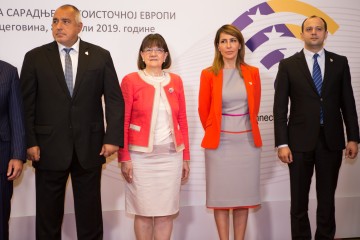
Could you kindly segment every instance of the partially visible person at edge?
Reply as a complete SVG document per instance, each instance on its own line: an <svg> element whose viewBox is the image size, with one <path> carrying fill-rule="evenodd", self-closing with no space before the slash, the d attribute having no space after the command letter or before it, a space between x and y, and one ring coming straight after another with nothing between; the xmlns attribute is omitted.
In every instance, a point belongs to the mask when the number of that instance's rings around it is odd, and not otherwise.
<svg viewBox="0 0 360 240"><path fill-rule="evenodd" d="M189 151L188 128L183 84L181 79L178 75L163 71L171 66L171 56L167 45L163 37L159 34L149 34L143 40L139 50L137 63L139 71L128 74L123 79L121 85L125 101L125 122L124 127L125 139L124 148L119 150L118 158L121 163L121 170L126 182L126 211L135 215L134 225L136 240L164 239L169 240L171 236L174 216L179 210L180 184L188 179L189 173L189 162L190 156Z"/></svg>
<svg viewBox="0 0 360 240"><path fill-rule="evenodd" d="M11 200L13 192L13 181L19 177L23 168L23 164L26 160L26 154L25 131L23 111L22 98L19 79L17 69L13 66L5 62L0 60L0 240L9 240L9 224L11 205Z"/></svg>
<svg viewBox="0 0 360 240"><path fill-rule="evenodd" d="M123 144L123 130L124 102L116 73L110 53L106 50L100 47L84 41L78 37L83 27L79 10L74 5L64 5L55 10L52 22L52 33L55 41L36 48L28 52L25 56L20 76L24 102L27 142L27 151L28 159L32 161L35 169L36 201L36 240L60 240L64 209L65 193L68 177L71 176L74 198L74 202L77 236L78 240L97 240L103 238L103 228L101 198L100 190L102 165L107 157L118 151ZM106 124L105 130L102 98L105 103L104 108Z"/></svg>
<svg viewBox="0 0 360 240"><path fill-rule="evenodd" d="M213 210L218 233L221 240L229 240L229 216L231 209L233 216L234 235L236 240L244 239L247 223L249 209L260 206L260 157L262 142L257 120L260 105L261 87L259 72L258 68L246 64L244 59L245 51L244 39L240 31L234 25L224 25L217 31L214 42L215 54L213 65L203 70L201 74L200 83L198 111L205 134L201 144L205 151L206 187L206 205Z"/></svg>
<svg viewBox="0 0 360 240"><path fill-rule="evenodd" d="M277 149L279 159L288 165L290 176L291 202L291 229L292 239L301 239L308 240L312 239L311 229L308 214L309 191L314 169L316 174L316 187L317 203L316 220L317 228L315 234L315 240L334 239L336 230L335 217L335 193L337 185L339 171L342 161L343 149L345 149L345 157L353 159L357 156L359 139L359 128L356 107L352 89L350 72L347 58L325 50L323 46L328 34L327 24L323 18L316 16L310 16L303 21L301 36L304 43L304 49L290 57L281 61L275 81L274 114L275 145ZM346 128L347 143L345 148L344 125L344 123ZM289 116L288 111L289 100L291 101Z"/></svg>

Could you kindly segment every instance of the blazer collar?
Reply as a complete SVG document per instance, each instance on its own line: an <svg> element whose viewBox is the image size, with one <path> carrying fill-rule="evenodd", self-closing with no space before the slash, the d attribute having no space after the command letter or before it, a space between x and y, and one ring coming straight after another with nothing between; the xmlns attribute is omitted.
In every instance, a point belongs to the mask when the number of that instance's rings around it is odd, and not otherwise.
<svg viewBox="0 0 360 240"><path fill-rule="evenodd" d="M244 83L246 88L248 99L249 111L252 111L253 105L254 102L252 98L254 98L254 88L253 79L251 75L251 71L249 69L246 65L241 65L240 67L242 72L243 78ZM222 109L222 94L223 74L223 70L220 70L218 74L219 75L214 75L213 88L216 89L213 96L214 97L214 101L218 103L217 106L216 112L221 115Z"/></svg>
<svg viewBox="0 0 360 240"><path fill-rule="evenodd" d="M213 92L214 106L215 116L220 119L216 119L220 122L221 122L222 104L222 91L223 75L223 71L222 68L216 76L213 72L213 77L214 77L212 82L214 91Z"/></svg>
<svg viewBox="0 0 360 240"><path fill-rule="evenodd" d="M243 77L244 82L247 88L247 91L249 87L250 88L252 89L253 84L252 80L251 71L250 72L246 65L242 65L240 66Z"/></svg>
<svg viewBox="0 0 360 240"><path fill-rule="evenodd" d="M247 66L242 64L240 67L243 76L243 80L245 84L248 94L250 93L248 91L253 89L253 85L251 73ZM220 70L217 76L215 76L214 87L214 88L219 89L222 91L223 75L223 70Z"/></svg>
<svg viewBox="0 0 360 240"><path fill-rule="evenodd" d="M295 56L298 62L297 64L298 66L308 79L312 81L312 77L309 69L307 64L303 48L301 51L302 52L297 53Z"/></svg>
<svg viewBox="0 0 360 240"><path fill-rule="evenodd" d="M318 94L316 87L313 80L308 66L306 60L303 48L300 52L295 55L297 61L297 65L304 74L306 78L306 80L312 88L315 93Z"/></svg>
<svg viewBox="0 0 360 240"><path fill-rule="evenodd" d="M254 88L253 78L251 74L252 73L246 65L240 65L243 77L243 79L246 89L248 102L248 106L249 112L253 112L255 105L254 106L255 101L255 97Z"/></svg>
<svg viewBox="0 0 360 240"><path fill-rule="evenodd" d="M324 49L325 57L325 61L324 78L322 84L322 96L325 90L326 92L326 87L328 83L333 75L333 71L335 70L334 65L334 59L332 58L330 53ZM315 92L317 93L317 91L311 75L305 58L304 52L303 50L295 55L298 62L298 65L306 77L307 80L312 87Z"/></svg>
<svg viewBox="0 0 360 240"><path fill-rule="evenodd" d="M76 77L73 95L73 98L75 98L77 94L79 88L83 80L84 73L85 73L90 59L93 53L94 55L95 53L91 51L91 45L86 42L85 42L80 39L79 53L77 74Z"/></svg>
<svg viewBox="0 0 360 240"><path fill-rule="evenodd" d="M46 55L50 64L52 71L55 75L58 82L60 86L69 99L71 101L71 97L67 86L66 83L61 61L57 42L55 41L45 46L47 47L46 48Z"/></svg>
<svg viewBox="0 0 360 240"><path fill-rule="evenodd" d="M325 92L327 86L331 80L332 77L335 76L334 70L335 72L335 66L336 62L331 53L325 50L325 69L323 83L322 88L322 92Z"/></svg>
<svg viewBox="0 0 360 240"><path fill-rule="evenodd" d="M71 97L67 87L63 70L60 58L58 46L57 42L55 41L47 45L47 51L46 53L52 69L56 76L59 84L69 99L70 100L75 98L82 81L83 81L83 76L87 68L88 64L90 58L93 53L89 44L85 42L80 39L79 54L77 74L75 80L75 84L73 94L73 96Z"/></svg>

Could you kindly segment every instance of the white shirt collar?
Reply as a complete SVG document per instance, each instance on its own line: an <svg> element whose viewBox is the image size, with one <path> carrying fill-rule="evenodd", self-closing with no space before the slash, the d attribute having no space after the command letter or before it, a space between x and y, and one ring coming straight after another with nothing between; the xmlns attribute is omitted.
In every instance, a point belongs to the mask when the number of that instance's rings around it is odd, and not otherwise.
<svg viewBox="0 0 360 240"><path fill-rule="evenodd" d="M315 53L308 50L304 48L304 50L303 48L305 56L309 58L313 58L313 57ZM317 53L321 59L322 58L323 58L325 53L324 48L323 48L318 52Z"/></svg>
<svg viewBox="0 0 360 240"><path fill-rule="evenodd" d="M78 37L78 39L73 46L70 47L71 49L72 47L75 52L79 52L80 37L79 39ZM68 48L67 47L57 42L60 53L62 52L64 48Z"/></svg>

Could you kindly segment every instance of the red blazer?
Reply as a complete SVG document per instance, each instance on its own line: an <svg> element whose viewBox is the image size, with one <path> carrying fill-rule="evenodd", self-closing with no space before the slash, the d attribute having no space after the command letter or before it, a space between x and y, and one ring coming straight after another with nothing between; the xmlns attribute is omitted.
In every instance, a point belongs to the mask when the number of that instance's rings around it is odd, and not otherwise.
<svg viewBox="0 0 360 240"><path fill-rule="evenodd" d="M220 139L222 112L222 93L223 71L221 70L217 76L212 72L211 67L203 70L201 74L200 83L198 111L203 128L205 130L205 134L201 144L203 148L215 149L219 146ZM261 86L259 72L258 68L247 65L240 65L248 97L248 104L253 137L255 146L260 147L262 146L262 142L257 120L257 116L259 111L261 94Z"/></svg>
<svg viewBox="0 0 360 240"><path fill-rule="evenodd" d="M144 152L152 152L153 148L153 143L154 133L152 130L157 122L154 118L153 109L158 109L159 95L155 91L161 91L167 98L170 110L169 114L170 126L175 147L177 152L183 151L183 160L190 160L188 133L188 128L186 112L185 98L182 80L178 75L169 72L170 78L164 84L163 88L157 87L141 78L137 72L126 75L123 79L121 85L125 102L124 135L124 148L120 148L118 152L118 161L127 161L131 159L129 150Z"/></svg>

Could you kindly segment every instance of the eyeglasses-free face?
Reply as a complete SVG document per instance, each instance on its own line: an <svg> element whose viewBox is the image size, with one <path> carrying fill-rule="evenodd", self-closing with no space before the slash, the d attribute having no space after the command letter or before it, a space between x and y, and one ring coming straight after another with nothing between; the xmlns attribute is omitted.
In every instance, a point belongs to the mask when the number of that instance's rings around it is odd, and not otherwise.
<svg viewBox="0 0 360 240"><path fill-rule="evenodd" d="M324 23L320 18L316 17L312 18L309 18L304 22L303 31L301 34L301 37L305 44L305 49L306 49L313 52L317 52L321 50L323 47L325 39L326 40L328 33L325 29Z"/></svg>
<svg viewBox="0 0 360 240"><path fill-rule="evenodd" d="M220 35L220 39L218 45L218 49L221 54L223 58L223 60L230 61L236 61L237 56L240 48L241 48L240 44L236 37L233 36L225 33L221 33Z"/></svg>

